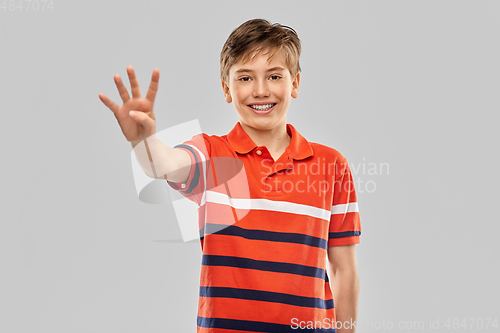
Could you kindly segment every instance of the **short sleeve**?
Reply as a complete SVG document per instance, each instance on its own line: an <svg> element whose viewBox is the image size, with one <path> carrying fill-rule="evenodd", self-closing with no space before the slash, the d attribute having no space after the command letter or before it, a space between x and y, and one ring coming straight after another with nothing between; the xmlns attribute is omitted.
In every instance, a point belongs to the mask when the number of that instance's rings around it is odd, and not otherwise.
<svg viewBox="0 0 500 333"><path fill-rule="evenodd" d="M361 233L361 226L357 199L352 175L349 167L346 161L342 170L339 178L335 181L329 229L328 247L335 246L356 244L360 242L359 238Z"/></svg>
<svg viewBox="0 0 500 333"><path fill-rule="evenodd" d="M168 185L188 199L194 202L200 207L202 199L206 186L206 176L207 162L209 159L210 144L205 134L199 134L194 136L189 140L173 147L185 150L189 154L191 161L191 166L189 175L187 181L183 183L178 183L167 181Z"/></svg>

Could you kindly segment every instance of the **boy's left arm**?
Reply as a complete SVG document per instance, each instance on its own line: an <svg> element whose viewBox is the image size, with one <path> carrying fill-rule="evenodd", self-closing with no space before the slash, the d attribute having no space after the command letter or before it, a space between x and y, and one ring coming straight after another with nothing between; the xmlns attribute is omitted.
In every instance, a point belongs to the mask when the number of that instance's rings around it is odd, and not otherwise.
<svg viewBox="0 0 500 333"><path fill-rule="evenodd" d="M355 244L350 245L334 246L328 247L328 259L330 264L331 278L330 283L334 299L335 314L337 325L337 333L354 333L356 329L357 312L358 306L359 282Z"/></svg>

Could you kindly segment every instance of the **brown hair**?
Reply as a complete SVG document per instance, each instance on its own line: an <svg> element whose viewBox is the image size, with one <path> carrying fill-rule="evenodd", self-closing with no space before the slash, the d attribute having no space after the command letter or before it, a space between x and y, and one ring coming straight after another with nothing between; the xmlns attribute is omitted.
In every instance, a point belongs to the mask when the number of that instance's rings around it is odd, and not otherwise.
<svg viewBox="0 0 500 333"><path fill-rule="evenodd" d="M296 74L301 71L299 60L301 49L300 39L293 28L276 23L272 24L268 21L263 19L251 19L242 24L230 34L223 47L220 56L220 71L221 79L228 84L229 78L229 69L239 61L246 62L249 56L253 54L252 59L263 50L270 50L270 55L268 61L277 53L283 49L285 54L285 61L293 80Z"/></svg>

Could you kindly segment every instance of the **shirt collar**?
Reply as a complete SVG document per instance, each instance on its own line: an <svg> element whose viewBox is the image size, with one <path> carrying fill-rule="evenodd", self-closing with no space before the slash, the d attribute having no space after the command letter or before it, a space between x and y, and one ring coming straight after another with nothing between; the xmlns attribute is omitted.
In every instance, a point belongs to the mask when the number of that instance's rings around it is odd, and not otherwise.
<svg viewBox="0 0 500 333"><path fill-rule="evenodd" d="M291 124L287 124L287 131L291 138L291 142L287 148L290 152L293 159L299 160L304 159L313 155L313 151L310 144ZM227 138L230 144L237 153L245 154L253 150L257 146L244 130L239 122L238 122L227 136Z"/></svg>

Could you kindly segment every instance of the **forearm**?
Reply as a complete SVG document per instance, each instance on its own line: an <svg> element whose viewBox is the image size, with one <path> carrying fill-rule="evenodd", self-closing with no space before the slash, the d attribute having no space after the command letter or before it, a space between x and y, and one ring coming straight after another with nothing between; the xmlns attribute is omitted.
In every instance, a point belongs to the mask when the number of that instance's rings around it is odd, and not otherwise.
<svg viewBox="0 0 500 333"><path fill-rule="evenodd" d="M165 146L162 142L155 137L151 137L147 140L135 142L131 142L137 160L145 174L149 177L159 179L166 179L170 181L179 183L185 181L189 173L190 165L190 159L186 152L181 150Z"/></svg>
<svg viewBox="0 0 500 333"><path fill-rule="evenodd" d="M337 333L354 333L356 329L357 312L358 308L359 286L359 279L357 270L355 267L349 270L338 270L334 272L332 270L332 279L331 283L334 300L335 313L337 325Z"/></svg>

